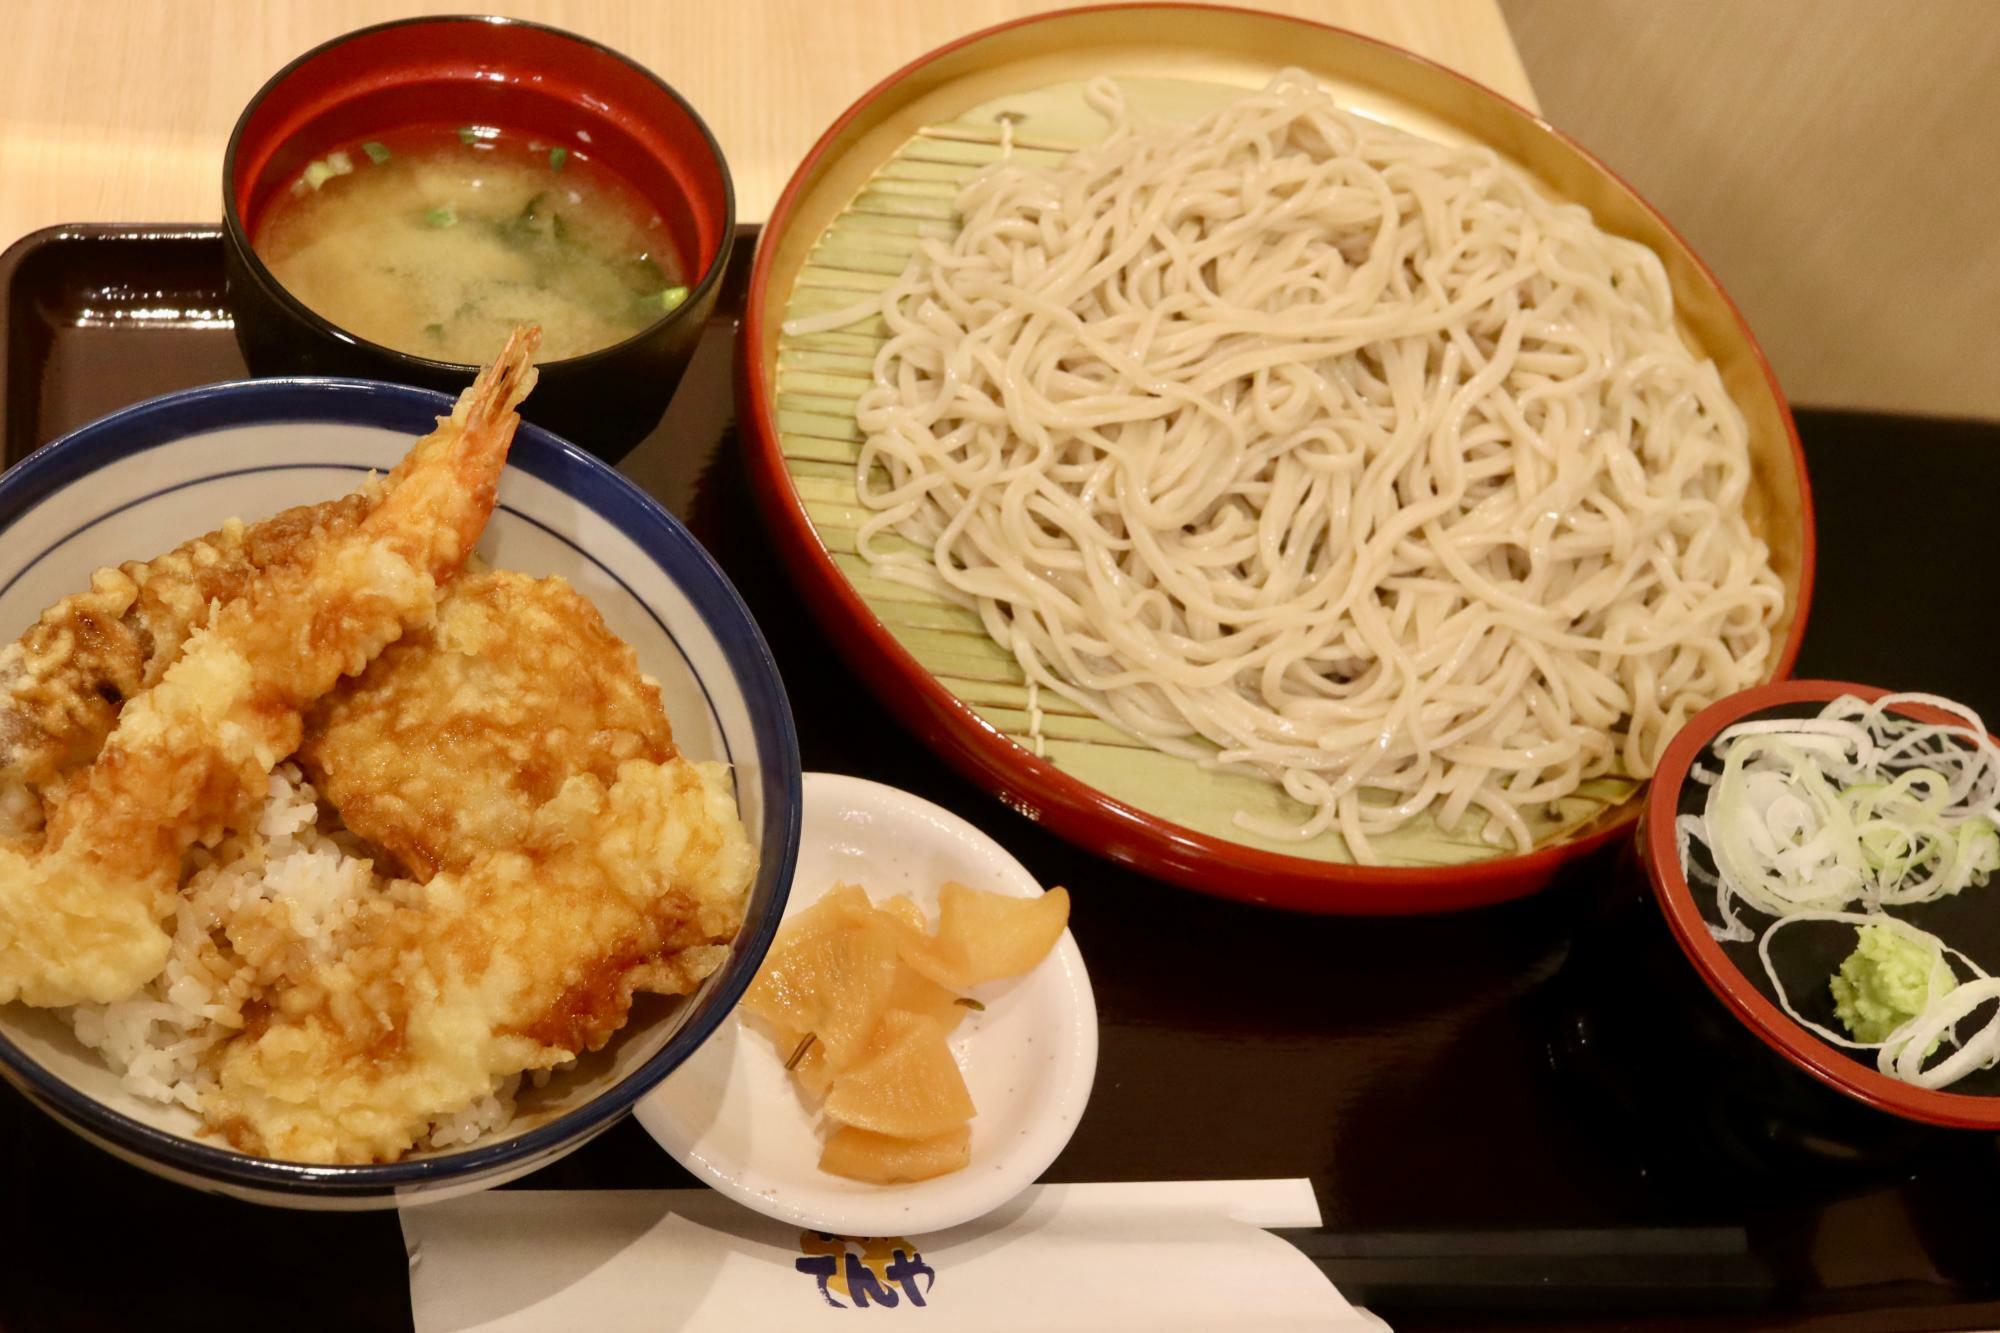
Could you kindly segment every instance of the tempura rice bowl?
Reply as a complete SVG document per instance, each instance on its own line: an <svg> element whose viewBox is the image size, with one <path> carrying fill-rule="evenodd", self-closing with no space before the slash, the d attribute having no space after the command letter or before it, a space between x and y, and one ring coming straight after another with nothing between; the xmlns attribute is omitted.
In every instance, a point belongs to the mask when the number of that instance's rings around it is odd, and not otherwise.
<svg viewBox="0 0 2000 1333"><path fill-rule="evenodd" d="M798 841L799 766L791 715L767 648L733 589L687 532L637 488L557 436L523 425L478 554L497 566L568 579L636 651L641 669L658 681L678 747L691 758L731 764L739 808L760 863L741 932L728 960L685 1000L638 996L629 1024L606 1047L508 1098L491 1097L434 1128L429 1149L377 1166L313 1166L249 1157L202 1133L190 1103L202 1084L195 1056L234 1002L187 965L206 908L266 899L279 930L305 944L352 906L358 879L351 849L319 822L294 768L274 772L253 858L228 842L209 852L170 928L185 933L161 979L143 996L77 1013L0 1005L0 1075L66 1126L140 1167L199 1188L284 1206L355 1209L397 1206L485 1189L552 1161L605 1130L701 1043L751 979L780 916ZM101 420L45 448L0 480L0 634L15 635L46 605L87 583L94 568L165 551L233 514L247 520L349 491L369 469L384 471L451 405L442 394L363 381L270 380L208 387L154 399ZM79 1038L79 1033L127 1066L122 1076Z"/></svg>

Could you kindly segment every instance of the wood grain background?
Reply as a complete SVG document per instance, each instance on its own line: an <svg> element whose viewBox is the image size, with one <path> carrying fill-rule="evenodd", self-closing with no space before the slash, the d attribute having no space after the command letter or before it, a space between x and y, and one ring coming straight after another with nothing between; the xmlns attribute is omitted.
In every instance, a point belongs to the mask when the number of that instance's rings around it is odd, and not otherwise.
<svg viewBox="0 0 2000 1333"><path fill-rule="evenodd" d="M2000 5L1993 0L1674 0L1268 0L1267 6L1355 28L1428 54L1544 111L1628 178L1683 231L1743 307L1796 403L2000 418L2000 379L1992 346L2000 315ZM0 53L0 244L38 226L77 220L197 220L216 216L221 147L244 101L285 60L335 33L396 16L479 5L372 0L6 0ZM861 91L908 59L950 38L1019 14L1057 7L1053 0L504 0L492 8L578 30L634 55L681 88L713 124L737 175L741 216L760 219L813 138Z"/></svg>
<svg viewBox="0 0 2000 1333"><path fill-rule="evenodd" d="M229 131L249 98L281 65L323 40L364 25L427 12L494 12L546 22L602 41L646 65L680 90L708 121L732 166L741 219L760 221L813 141L862 92L909 60L952 39L1023 14L1067 7L1056 0L443 0L0 0L0 246L36 227L71 221L196 221L220 216L220 161ZM1272 0L1261 7L1349 27L1420 52L1532 105L1532 97L1495 0Z"/></svg>
<svg viewBox="0 0 2000 1333"><path fill-rule="evenodd" d="M1672 0L1502 0L1546 116L1608 162L1669 218L1713 269L1747 316L1794 403L2000 419L2000 5L1988 0Z"/></svg>

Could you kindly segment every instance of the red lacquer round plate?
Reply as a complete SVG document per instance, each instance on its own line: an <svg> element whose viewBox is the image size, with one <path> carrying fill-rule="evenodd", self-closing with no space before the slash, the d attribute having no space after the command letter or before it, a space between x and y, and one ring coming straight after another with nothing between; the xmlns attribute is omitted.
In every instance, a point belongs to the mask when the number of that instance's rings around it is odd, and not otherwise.
<svg viewBox="0 0 2000 1333"><path fill-rule="evenodd" d="M912 608L872 580L853 549L854 400L880 338L863 326L802 339L781 333L786 318L853 306L896 274L920 230L950 220L956 181L996 154L1003 119L1016 151L1054 155L1082 141L1081 87L1089 77L1112 75L1149 114L1195 116L1290 65L1310 71L1354 109L1435 140L1483 144L1532 173L1553 196L1584 204L1605 229L1648 244L1664 261L1686 339L1713 363L1751 426L1751 520L1768 542L1788 595L1773 677L1790 672L1810 599L1814 531L1803 461L1788 407L1746 324L1709 272L1665 222L1608 169L1525 109L1431 62L1359 35L1292 18L1205 6L1144 4L1065 11L992 28L927 55L872 88L827 131L789 181L759 244L739 352L739 414L752 484L782 560L831 641L888 708L927 744L1010 806L1084 848L1201 892L1300 911L1403 915L1463 908L1524 896L1546 885L1559 866L1628 831L1641 799L1638 792L1552 843L1515 856L1462 847L1430 864L1355 866L1334 837L1303 848L1240 832L1234 810L1281 802L1272 785L1211 772L1128 744L1116 751L1081 718L1037 752L1015 739L1027 714L1005 652L945 606Z"/></svg>

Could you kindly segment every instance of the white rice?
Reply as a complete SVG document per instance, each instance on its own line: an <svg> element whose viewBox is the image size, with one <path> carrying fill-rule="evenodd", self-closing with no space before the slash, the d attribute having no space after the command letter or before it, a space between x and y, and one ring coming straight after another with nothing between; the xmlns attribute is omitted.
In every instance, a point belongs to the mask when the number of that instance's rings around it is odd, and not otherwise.
<svg viewBox="0 0 2000 1333"><path fill-rule="evenodd" d="M69 1013L78 1040L99 1053L134 1095L198 1112L215 1079L211 1065L220 1047L244 1027L244 1008L261 1000L269 990L343 951L349 929L370 903L387 891L346 833L323 831L317 793L292 763L275 769L256 828L192 850L182 892L167 925L173 938L166 968L137 996L107 1005L78 1005ZM504 1078L473 1104L437 1122L423 1147L442 1148L470 1143L511 1121L519 1077Z"/></svg>
<svg viewBox="0 0 2000 1333"><path fill-rule="evenodd" d="M514 1095L521 1080L519 1074L504 1079L494 1091L479 1098L470 1106L433 1124L427 1144L432 1149L443 1149L471 1144L490 1132L507 1124L515 1113Z"/></svg>

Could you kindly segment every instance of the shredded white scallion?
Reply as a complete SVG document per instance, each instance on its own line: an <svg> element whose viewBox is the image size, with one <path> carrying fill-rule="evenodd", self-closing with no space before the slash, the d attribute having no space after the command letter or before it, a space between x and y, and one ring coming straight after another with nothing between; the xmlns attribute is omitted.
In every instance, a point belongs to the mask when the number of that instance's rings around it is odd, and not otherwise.
<svg viewBox="0 0 2000 1333"><path fill-rule="evenodd" d="M1773 917L1804 910L1839 911L1858 902L1867 910L1928 902L1985 881L2000 863L2000 754L1973 713L1933 696L1893 694L1871 705L1850 695L1834 700L1818 718L1749 722L1727 729L1715 743L1723 754L1723 769L1710 786L1698 832L1713 856L1726 891ZM1947 725L1916 722L1889 710L1907 703L1923 703L1966 721Z"/></svg>

